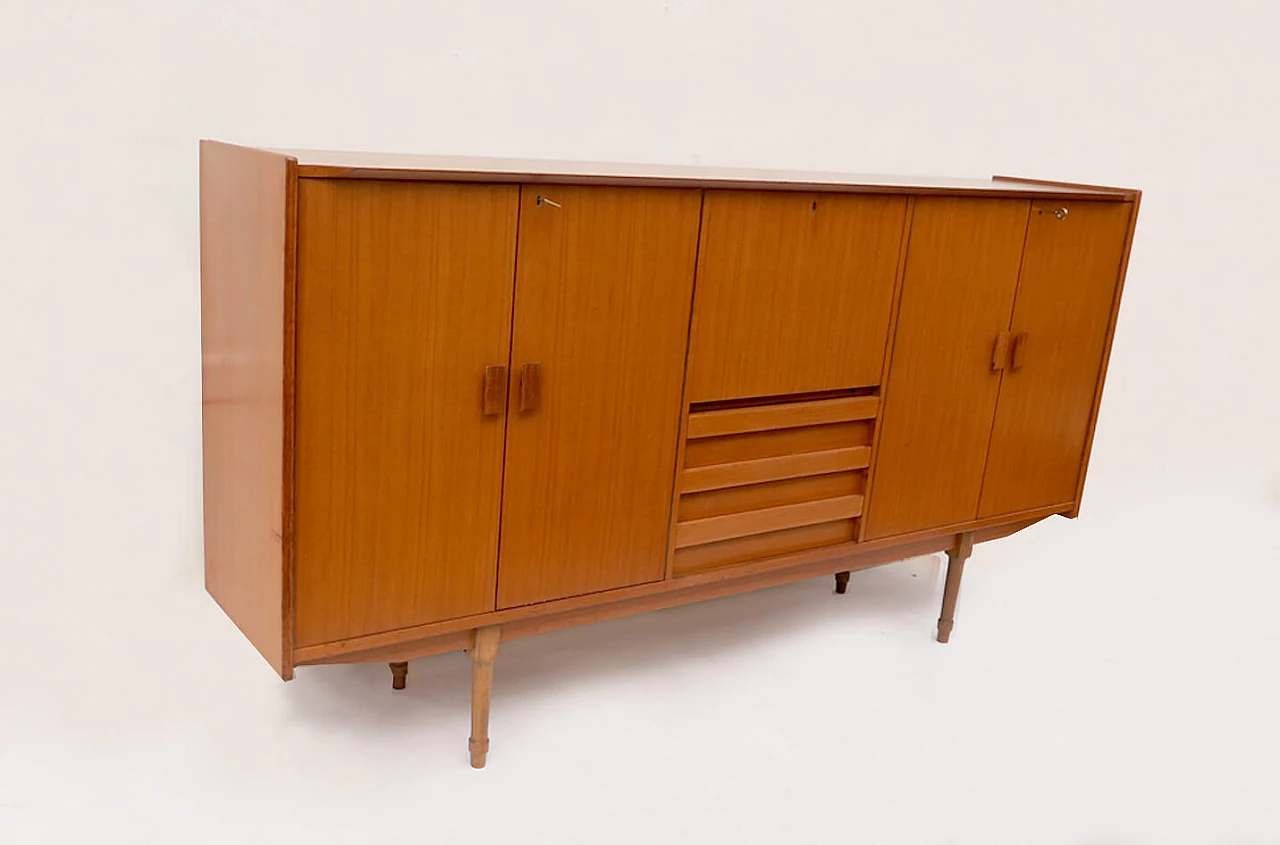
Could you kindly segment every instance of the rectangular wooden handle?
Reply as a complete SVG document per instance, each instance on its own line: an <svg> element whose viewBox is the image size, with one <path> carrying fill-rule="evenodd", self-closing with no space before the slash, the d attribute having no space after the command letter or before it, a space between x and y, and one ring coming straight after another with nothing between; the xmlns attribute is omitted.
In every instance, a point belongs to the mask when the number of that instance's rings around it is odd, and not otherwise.
<svg viewBox="0 0 1280 845"><path fill-rule="evenodd" d="M484 372L482 396L482 415L486 417L500 415L505 407L507 388L507 368L503 366L487 366Z"/></svg>
<svg viewBox="0 0 1280 845"><path fill-rule="evenodd" d="M1017 371L1021 369L1025 363L1027 334L1026 332L1020 332L1013 335L1010 367L1012 371Z"/></svg>
<svg viewBox="0 0 1280 845"><path fill-rule="evenodd" d="M526 363L522 366L520 389L520 411L534 411L540 406L541 398L541 370L540 363Z"/></svg>
<svg viewBox="0 0 1280 845"><path fill-rule="evenodd" d="M1010 335L1009 331L1003 331L997 335L994 343L991 362L991 367L992 371L999 371L1005 368L1008 355L1008 351Z"/></svg>

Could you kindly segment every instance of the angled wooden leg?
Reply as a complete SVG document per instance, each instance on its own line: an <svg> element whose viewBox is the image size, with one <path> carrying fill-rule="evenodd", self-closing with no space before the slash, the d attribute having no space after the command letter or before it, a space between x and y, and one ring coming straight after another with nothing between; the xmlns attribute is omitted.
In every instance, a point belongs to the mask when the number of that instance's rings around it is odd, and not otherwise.
<svg viewBox="0 0 1280 845"><path fill-rule="evenodd" d="M500 628L496 626L476 629L470 654L472 661L472 696L471 735L469 741L470 759L472 768L484 768L489 747L488 728L492 682L493 664L497 656L500 638Z"/></svg>
<svg viewBox="0 0 1280 845"><path fill-rule="evenodd" d="M851 573L847 571L835 573L835 592L838 594L845 594Z"/></svg>
<svg viewBox="0 0 1280 845"><path fill-rule="evenodd" d="M954 617L959 588L965 562L971 554L973 546L973 532L966 532L958 535L956 546L947 552L948 562L942 607L937 629L937 642L948 643L954 624Z"/></svg>
<svg viewBox="0 0 1280 845"><path fill-rule="evenodd" d="M393 690L405 690L408 667L407 662L390 662L389 666L392 673L392 686Z"/></svg>

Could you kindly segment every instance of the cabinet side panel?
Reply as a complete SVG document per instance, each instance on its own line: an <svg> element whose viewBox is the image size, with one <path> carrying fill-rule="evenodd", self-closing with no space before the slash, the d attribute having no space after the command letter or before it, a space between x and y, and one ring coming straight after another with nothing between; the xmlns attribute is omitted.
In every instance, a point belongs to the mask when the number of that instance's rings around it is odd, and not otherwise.
<svg viewBox="0 0 1280 845"><path fill-rule="evenodd" d="M864 538L878 538L973 520L977 511L988 444L1000 383L1000 372L992 367L993 344L1010 320L1030 205L1024 200L921 198L915 203L889 377L886 386L873 481L869 488Z"/></svg>
<svg viewBox="0 0 1280 845"><path fill-rule="evenodd" d="M275 670L287 679L293 671L287 642L287 578L284 561L283 486L285 478L285 305L287 292L292 290L292 234L288 212L296 185L292 161L282 155L206 141L200 146L202 401L205 575L206 589Z"/></svg>
<svg viewBox="0 0 1280 845"><path fill-rule="evenodd" d="M1106 378L1122 294L1124 288L1141 201L1141 191L1135 191L1129 214L1129 218L1119 276L1111 311L1102 360L1099 371L1082 458L1073 508L1064 515L1074 519L1078 515L1089 465L1092 446Z"/></svg>

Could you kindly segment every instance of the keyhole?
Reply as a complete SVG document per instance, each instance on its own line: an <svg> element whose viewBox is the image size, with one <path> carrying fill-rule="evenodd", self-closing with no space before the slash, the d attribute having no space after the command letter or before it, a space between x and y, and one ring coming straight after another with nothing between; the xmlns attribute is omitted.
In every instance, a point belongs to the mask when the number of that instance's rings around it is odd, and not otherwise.
<svg viewBox="0 0 1280 845"><path fill-rule="evenodd" d="M812 212L816 212L818 208L818 205L816 201L813 201L811 206L811 210Z"/></svg>

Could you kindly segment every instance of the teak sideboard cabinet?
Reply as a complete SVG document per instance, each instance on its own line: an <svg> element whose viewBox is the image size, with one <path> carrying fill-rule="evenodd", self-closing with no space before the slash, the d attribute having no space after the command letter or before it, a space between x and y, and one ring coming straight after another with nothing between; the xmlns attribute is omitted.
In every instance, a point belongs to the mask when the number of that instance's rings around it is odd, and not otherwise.
<svg viewBox="0 0 1280 845"><path fill-rule="evenodd" d="M468 648L473 662L471 764L485 763L491 675L500 640L825 574L844 592L850 570L945 550L950 558L937 639L949 639L962 568L974 543L1005 536L1048 516L1077 514L1140 194L1132 190L1027 180L913 180L826 174L264 150L203 141L200 154L205 556L207 589L284 680L300 665L363 661L389 662L395 689L404 687L409 658Z"/></svg>

